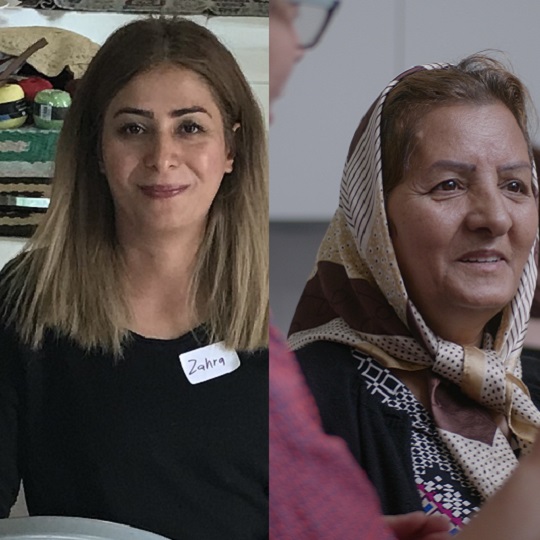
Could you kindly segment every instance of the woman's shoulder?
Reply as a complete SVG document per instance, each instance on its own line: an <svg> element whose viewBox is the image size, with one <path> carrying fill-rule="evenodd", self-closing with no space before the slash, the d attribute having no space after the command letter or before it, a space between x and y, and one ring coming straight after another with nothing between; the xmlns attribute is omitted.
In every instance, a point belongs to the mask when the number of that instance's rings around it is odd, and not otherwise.
<svg viewBox="0 0 540 540"><path fill-rule="evenodd" d="M294 351L298 357L309 357L313 358L334 357L345 358L352 355L352 348L348 345L341 343L325 340L317 340L319 341L314 341L299 348Z"/></svg>
<svg viewBox="0 0 540 540"><path fill-rule="evenodd" d="M257 361L268 362L269 356L269 349L265 347L264 348L260 348L253 350L238 350L236 351L239 357L244 359L247 361Z"/></svg>
<svg viewBox="0 0 540 540"><path fill-rule="evenodd" d="M3 367L3 369L17 358L22 346L15 328L15 324L13 320L9 321L9 315L15 311L15 296L10 291L14 276L13 270L16 268L21 256L21 254L7 263L0 270L0 363Z"/></svg>
<svg viewBox="0 0 540 540"><path fill-rule="evenodd" d="M323 374L338 373L347 374L356 373L358 363L353 354L353 350L349 345L328 341L315 341L298 349L294 352L303 370L311 373L316 372L320 372Z"/></svg>
<svg viewBox="0 0 540 540"><path fill-rule="evenodd" d="M317 341L303 347L294 352L306 380L320 407L323 402L333 401L337 395L345 396L346 395L353 396L357 395L360 384L357 367L358 363L350 346L327 341Z"/></svg>
<svg viewBox="0 0 540 540"><path fill-rule="evenodd" d="M2 328L7 327L6 319L16 310L17 299L26 276L26 274L23 263L30 260L31 254L24 252L17 255L6 263L0 270L0 324Z"/></svg>
<svg viewBox="0 0 540 540"><path fill-rule="evenodd" d="M13 289L14 284L21 283L23 278L24 278L26 263L30 261L32 257L32 252L22 252L17 255L8 261L4 266L0 268L0 301L4 305L8 296L9 291Z"/></svg>

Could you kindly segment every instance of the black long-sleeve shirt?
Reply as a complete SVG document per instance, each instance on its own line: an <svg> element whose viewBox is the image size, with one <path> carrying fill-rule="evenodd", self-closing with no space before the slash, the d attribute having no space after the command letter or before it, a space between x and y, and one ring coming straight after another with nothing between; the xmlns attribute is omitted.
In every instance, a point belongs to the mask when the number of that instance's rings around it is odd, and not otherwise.
<svg viewBox="0 0 540 540"><path fill-rule="evenodd" d="M0 518L8 516L23 478L28 508L31 515L53 515L87 517L124 523L178 540L201 539L262 539L268 536L268 352L238 353L240 365L235 371L192 385L179 360L179 355L201 347L202 331L172 340L155 340L133 335L122 360L115 362L111 356L98 353L86 353L69 340L48 336L37 353L20 344L12 332L2 328L0 332Z"/></svg>

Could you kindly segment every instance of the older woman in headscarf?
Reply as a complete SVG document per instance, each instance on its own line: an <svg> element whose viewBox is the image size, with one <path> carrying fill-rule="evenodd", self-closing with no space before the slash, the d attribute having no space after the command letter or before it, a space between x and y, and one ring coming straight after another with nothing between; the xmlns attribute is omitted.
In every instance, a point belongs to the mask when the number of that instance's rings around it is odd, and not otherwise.
<svg viewBox="0 0 540 540"><path fill-rule="evenodd" d="M365 116L352 139L343 175L339 206L318 253L318 261L301 298L291 326L290 345L295 350L319 407L326 432L342 436L376 487L385 513L394 514L417 510L448 515L455 531L461 528L488 497L497 490L516 465L519 456L528 452L540 424L540 415L522 379L520 357L536 280L535 248L538 228L537 179L532 163L527 123L528 94L522 83L495 60L475 55L455 65L431 65L413 68L390 83ZM534 366L528 370L530 377L538 376Z"/></svg>

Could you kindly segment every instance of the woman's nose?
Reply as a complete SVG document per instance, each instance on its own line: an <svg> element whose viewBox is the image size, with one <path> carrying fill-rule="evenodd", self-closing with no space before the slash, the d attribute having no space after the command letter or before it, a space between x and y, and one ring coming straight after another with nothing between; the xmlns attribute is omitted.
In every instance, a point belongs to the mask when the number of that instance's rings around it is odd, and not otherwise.
<svg viewBox="0 0 540 540"><path fill-rule="evenodd" d="M146 167L162 172L178 166L180 157L180 150L177 142L171 134L155 134L149 142L145 150L144 163Z"/></svg>
<svg viewBox="0 0 540 540"><path fill-rule="evenodd" d="M467 216L467 225L470 230L477 231L485 230L493 236L501 236L507 233L512 226L512 218L509 207L510 201L504 194L497 181L497 183L486 188L477 190L471 194L468 202L469 206Z"/></svg>

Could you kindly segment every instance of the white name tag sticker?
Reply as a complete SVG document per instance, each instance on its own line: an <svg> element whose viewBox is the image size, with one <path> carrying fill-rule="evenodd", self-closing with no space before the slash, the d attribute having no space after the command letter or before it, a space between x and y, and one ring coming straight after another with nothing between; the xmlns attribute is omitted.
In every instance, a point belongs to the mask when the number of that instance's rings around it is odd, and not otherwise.
<svg viewBox="0 0 540 540"><path fill-rule="evenodd" d="M223 342L213 344L179 355L179 359L185 374L191 384L197 384L203 382L225 375L234 371L240 367L240 360L236 351L225 347Z"/></svg>

